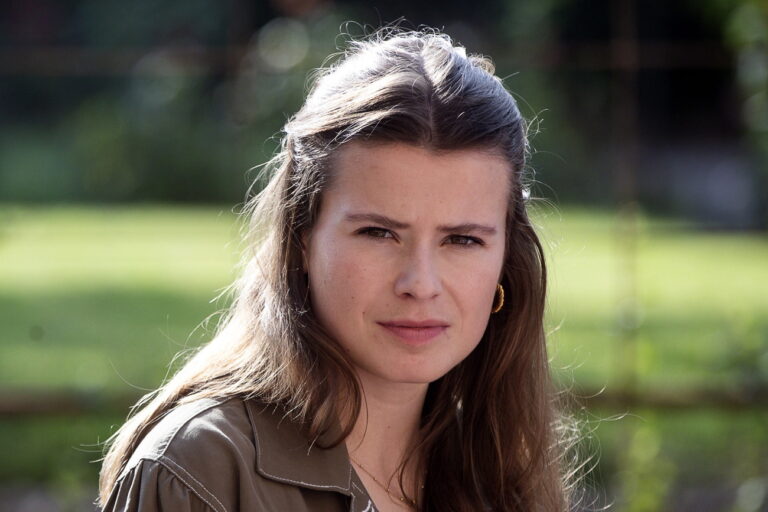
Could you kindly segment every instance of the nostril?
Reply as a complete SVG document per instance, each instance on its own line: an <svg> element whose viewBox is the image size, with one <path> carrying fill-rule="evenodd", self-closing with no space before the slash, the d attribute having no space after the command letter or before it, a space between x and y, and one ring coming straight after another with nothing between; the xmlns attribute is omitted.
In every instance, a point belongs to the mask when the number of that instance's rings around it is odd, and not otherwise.
<svg viewBox="0 0 768 512"><path fill-rule="evenodd" d="M441 288L440 280L435 276L411 273L402 275L397 281L395 289L398 295L404 295L419 298L430 298L440 293Z"/></svg>
<svg viewBox="0 0 768 512"><path fill-rule="evenodd" d="M442 288L440 272L433 251L428 247L413 247L411 251L403 257L401 271L396 280L395 289L397 295L421 299L429 299L439 294Z"/></svg>

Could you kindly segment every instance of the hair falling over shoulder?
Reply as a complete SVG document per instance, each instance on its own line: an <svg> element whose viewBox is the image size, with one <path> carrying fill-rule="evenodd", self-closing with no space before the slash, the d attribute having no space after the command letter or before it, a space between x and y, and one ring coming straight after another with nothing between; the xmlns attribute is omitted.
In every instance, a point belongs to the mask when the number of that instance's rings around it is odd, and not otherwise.
<svg viewBox="0 0 768 512"><path fill-rule="evenodd" d="M496 152L508 160L511 179L506 226L507 243L501 283L506 291L505 307L491 317L480 344L464 361L430 385L422 416L420 440L412 456L420 463L427 480L417 506L420 511L535 511L558 512L567 510L572 468L564 456L575 440L558 407L552 386L543 328L547 277L542 247L527 215L526 164L528 149L525 121L487 58L468 54L439 31L386 29L351 44L339 58L316 75L305 104L285 125L280 152L264 168L265 187L250 199L244 212L246 247L240 277L233 285L233 301L211 341L201 347L168 382L136 403L129 420L110 438L100 477L100 501L104 503L131 454L152 426L175 406L204 397L251 397L283 406L294 419L306 425L308 439L314 439L338 417L343 427L341 443L361 411L361 389L349 358L316 319L307 302L307 284L302 271L300 234L314 225L322 192L333 175L334 150L352 140L407 143L439 151L478 149Z"/></svg>

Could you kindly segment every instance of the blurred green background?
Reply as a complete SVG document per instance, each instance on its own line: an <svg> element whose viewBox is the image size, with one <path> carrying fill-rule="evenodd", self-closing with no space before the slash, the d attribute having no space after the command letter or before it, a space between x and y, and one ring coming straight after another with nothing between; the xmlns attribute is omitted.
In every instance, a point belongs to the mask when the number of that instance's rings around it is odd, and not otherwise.
<svg viewBox="0 0 768 512"><path fill-rule="evenodd" d="M300 106L309 74L348 39L403 17L411 29L423 24L443 29L474 53L490 54L532 125L531 171L536 219L548 253L551 280L548 317L549 341L557 383L573 396L573 412L582 422L584 440L579 450L595 469L582 481L580 510L741 512L768 511L768 20L765 0L579 0L490 0L437 2L284 0L260 1L38 0L0 4L0 326L0 511L92 511L101 444L122 422L135 398L159 385L175 365L174 356L208 339L227 297L216 298L232 280L240 249L237 212L258 166L274 152L282 123Z"/></svg>

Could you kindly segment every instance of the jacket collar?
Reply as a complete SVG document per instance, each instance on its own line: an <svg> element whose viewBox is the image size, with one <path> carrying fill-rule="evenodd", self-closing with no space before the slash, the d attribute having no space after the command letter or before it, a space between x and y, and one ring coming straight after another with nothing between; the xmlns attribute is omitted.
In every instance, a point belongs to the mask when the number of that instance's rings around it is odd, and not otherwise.
<svg viewBox="0 0 768 512"><path fill-rule="evenodd" d="M358 476L352 468L346 447L343 442L331 448L322 448L316 443L310 443L302 433L301 425L287 417L283 409L273 405L266 405L253 400L246 400L245 402L252 428L256 450L256 469L263 477L276 481L320 491L332 491L339 492L351 498L350 511L376 511L371 500ZM329 431L318 439L320 445L327 446L327 440L337 438L340 433L340 425L335 424Z"/></svg>

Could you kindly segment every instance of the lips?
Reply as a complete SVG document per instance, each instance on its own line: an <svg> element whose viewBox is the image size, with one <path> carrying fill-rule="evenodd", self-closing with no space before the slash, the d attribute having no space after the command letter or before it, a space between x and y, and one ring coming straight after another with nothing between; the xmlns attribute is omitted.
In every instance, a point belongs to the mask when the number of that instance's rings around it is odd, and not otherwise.
<svg viewBox="0 0 768 512"><path fill-rule="evenodd" d="M418 321L410 320L396 320L385 322L379 322L379 324L397 337L401 341L410 345L422 345L427 343L445 331L449 326L447 322L431 319Z"/></svg>

